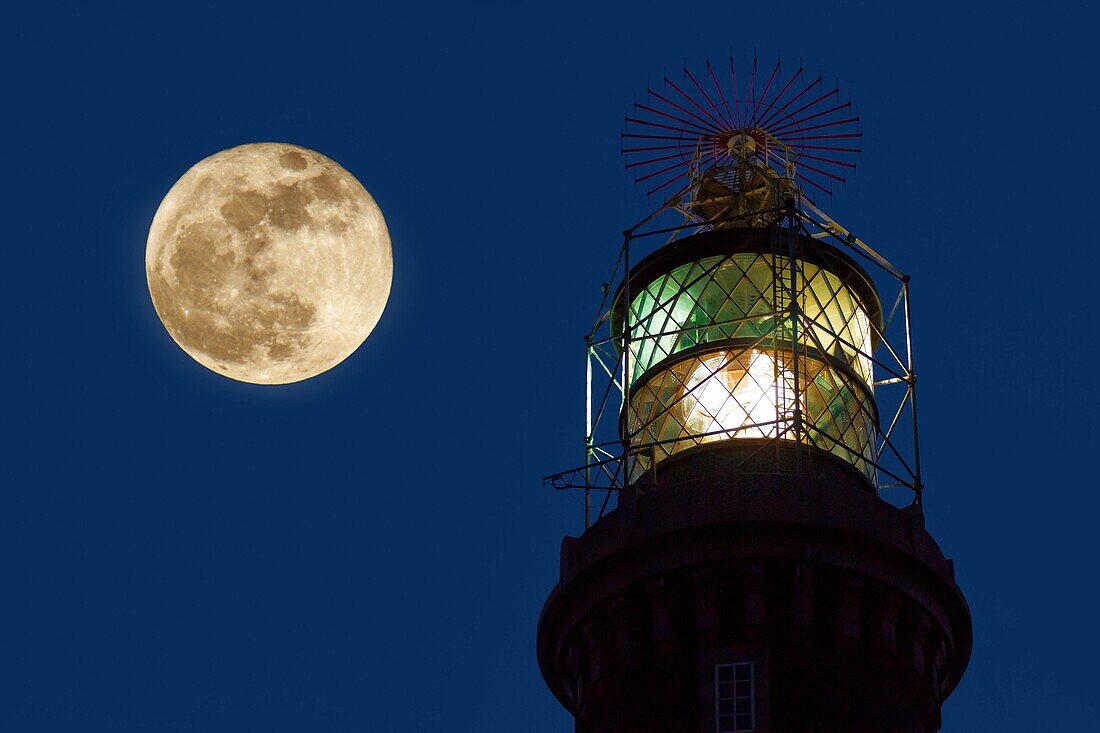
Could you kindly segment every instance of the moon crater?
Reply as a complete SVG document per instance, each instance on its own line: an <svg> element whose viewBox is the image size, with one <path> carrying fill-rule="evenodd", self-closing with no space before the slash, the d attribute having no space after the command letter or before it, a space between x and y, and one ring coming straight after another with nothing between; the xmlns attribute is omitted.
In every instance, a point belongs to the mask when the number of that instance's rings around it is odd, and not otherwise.
<svg viewBox="0 0 1100 733"><path fill-rule="evenodd" d="M281 384L308 378L337 365L363 343L377 322L388 298L392 276L392 252L384 219L374 200L351 174L320 153L288 144L258 143L225 150L196 164L171 188L155 215L146 247L146 269L150 293L157 312L173 339L192 357L213 370L239 380L264 384Z"/></svg>

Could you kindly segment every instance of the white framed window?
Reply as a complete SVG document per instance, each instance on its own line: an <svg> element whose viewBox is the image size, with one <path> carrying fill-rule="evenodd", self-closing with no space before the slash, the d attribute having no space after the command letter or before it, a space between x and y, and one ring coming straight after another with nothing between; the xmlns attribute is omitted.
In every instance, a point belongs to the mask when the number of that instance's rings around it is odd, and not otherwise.
<svg viewBox="0 0 1100 733"><path fill-rule="evenodd" d="M755 731L755 683L754 664L750 662L728 664L720 664L715 666L715 700L716 732L721 733L739 733Z"/></svg>

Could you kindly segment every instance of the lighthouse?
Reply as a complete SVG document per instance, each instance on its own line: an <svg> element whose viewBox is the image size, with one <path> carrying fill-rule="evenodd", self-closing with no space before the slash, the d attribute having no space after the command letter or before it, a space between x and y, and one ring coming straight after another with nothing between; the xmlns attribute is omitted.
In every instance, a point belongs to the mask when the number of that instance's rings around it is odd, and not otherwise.
<svg viewBox="0 0 1100 733"><path fill-rule="evenodd" d="M924 525L909 276L822 210L823 203L852 173L861 153L862 125L853 105L819 74L762 65L754 58L750 70L713 64L666 79L629 110L622 138L626 166L659 204L643 221L627 229L595 323L586 334L584 462L545 479L555 488L580 492L584 507L584 530L562 541L560 576L539 617L536 655L547 685L583 731L740 733L792 731L922 733L940 730L940 709L967 667L972 645L971 618L952 566Z"/></svg>

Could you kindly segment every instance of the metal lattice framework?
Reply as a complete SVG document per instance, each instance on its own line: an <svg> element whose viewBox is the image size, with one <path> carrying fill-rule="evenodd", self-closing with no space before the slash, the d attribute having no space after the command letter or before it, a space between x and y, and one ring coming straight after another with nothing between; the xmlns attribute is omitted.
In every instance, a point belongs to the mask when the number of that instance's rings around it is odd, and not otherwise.
<svg viewBox="0 0 1100 733"><path fill-rule="evenodd" d="M783 339L772 338L774 330L781 327L808 334L820 351L828 351L822 340L832 339L866 359L872 370L877 410L862 409L861 416L874 423L874 449L859 459L866 461L869 477L879 491L906 487L919 504L922 490L911 333L909 278L861 240L803 198L790 203L786 211L772 212L784 229L852 254L892 282L895 288L881 327L873 324L875 348L855 343L849 336L789 305L812 297L804 265L776 265L776 282L790 282L785 308L763 315L772 317L773 329L760 333L759 339L743 348L779 349ZM640 341L677 337L681 332L672 330L635 338L635 329L617 328L610 288L606 288L594 325L586 335L585 461L583 465L545 477L544 481L556 489L576 489L584 491L585 527L606 511L613 493L638 480L652 463L654 452L671 443L701 443L730 436L731 430L700 432L683 431L673 440L657 440L646 434L645 425L633 425L620 436L620 417L638 386L624 376L634 373L630 361ZM672 201L627 232L609 283L621 282L620 293L631 293L630 272L631 243L651 237L671 234L671 242L714 226L716 222L689 221L673 227L646 228L661 213L685 211L681 201ZM811 445L832 453L850 451L836 436L829 435L792 410L764 423L738 427L757 429L768 442L783 440L794 446ZM792 404L801 404L806 387L796 383L776 387L792 391ZM792 373L806 374L806 357L795 353ZM742 353L727 352L724 363L735 361ZM730 219L747 219L763 212L751 212ZM785 261L801 263L801 258L794 253Z"/></svg>
<svg viewBox="0 0 1100 733"><path fill-rule="evenodd" d="M649 90L647 104L637 103L623 135L626 165L651 194L674 191L662 206L624 233L623 245L607 286L593 326L586 335L586 399L583 465L544 478L555 489L583 489L586 528L607 510L613 494L629 485L643 491L649 470L664 456L710 441L750 435L763 450L779 441L794 449L796 470L802 470L801 454L810 447L841 458L861 471L877 490L908 488L919 505L922 491L911 331L909 277L818 208L800 184L826 194L854 168L862 133L850 102L839 103L839 88L822 91L822 75L805 84L801 67L785 79L779 61L765 78L754 59L744 99L737 94L737 74L731 59L727 87L708 61L704 76L685 70L683 85L666 78L664 94ZM666 245L701 232L727 228L762 233L772 250L757 250L748 264L742 250L694 263L687 273L662 284L658 306L666 308L692 288L712 285L721 267L767 267L776 290L769 298L760 292L756 310L707 323L723 346L701 349L698 359L661 370L660 379L674 380L670 389L636 380L650 363L668 364L689 328L668 320L659 327L639 329L633 297L651 283L632 283L631 244L647 238L666 237ZM675 403L696 397L700 382L687 376L693 369L709 378L730 367L747 379L746 353L767 353L776 369L769 385L773 419L756 422L749 406L735 428L672 419ZM877 296L890 295L883 312L860 328L822 314L841 295L835 283L822 287L820 275L802 255L805 242L817 253L840 252L878 273ZM869 399L838 403L853 379L875 394ZM829 369L814 354L841 353L852 368ZM649 389L641 413L631 401L639 390ZM691 325L691 343L699 344L699 325ZM668 217L679 215L680 222L663 226Z"/></svg>
<svg viewBox="0 0 1100 733"><path fill-rule="evenodd" d="M622 150L628 170L635 172L635 184L644 184L648 194L677 198L690 188L694 169L732 165L746 152L782 175L830 196L835 183L845 183L862 150L860 119L850 100L842 101L839 85L827 86L821 73L808 80L802 63L788 77L778 59L770 70L762 69L755 55L748 73L738 73L731 55L727 70L718 71L708 60L702 73L695 74L685 67L679 83L665 75L661 92L648 87L645 102L635 102L625 121Z"/></svg>

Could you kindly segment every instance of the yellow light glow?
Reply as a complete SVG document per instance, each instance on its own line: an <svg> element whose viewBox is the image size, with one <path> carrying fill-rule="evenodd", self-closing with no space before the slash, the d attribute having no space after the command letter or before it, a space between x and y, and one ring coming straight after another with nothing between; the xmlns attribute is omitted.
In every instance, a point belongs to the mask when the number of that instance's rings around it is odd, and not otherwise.
<svg viewBox="0 0 1100 733"><path fill-rule="evenodd" d="M775 437L779 431L778 420L790 418L795 406L792 374L782 363L778 366L770 353L752 349L747 371L738 360L731 360L727 354L720 354L704 361L694 370L685 386L684 404L687 430L697 434L723 433L731 437Z"/></svg>

